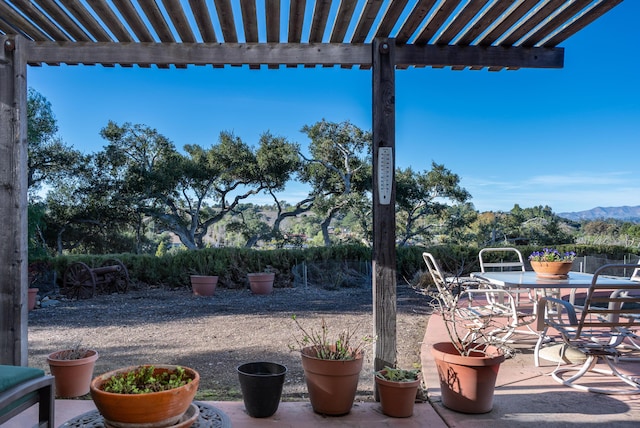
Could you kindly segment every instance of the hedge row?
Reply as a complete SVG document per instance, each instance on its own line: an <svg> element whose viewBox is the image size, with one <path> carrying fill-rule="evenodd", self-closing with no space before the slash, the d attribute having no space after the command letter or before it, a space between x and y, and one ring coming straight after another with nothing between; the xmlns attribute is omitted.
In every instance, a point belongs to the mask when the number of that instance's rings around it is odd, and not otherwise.
<svg viewBox="0 0 640 428"><path fill-rule="evenodd" d="M61 283L66 267L79 260L93 267L102 265L106 260L116 258L124 263L132 280L141 283L177 287L188 285L190 274L219 275L219 286L229 288L245 288L247 283L246 273L267 270L276 271L276 287L289 287L293 284L292 268L301 262L354 261L370 261L372 257L372 250L366 246L348 245L346 246L318 247L300 250L257 250L238 248L210 248L192 251L181 251L163 256L124 254L93 256L61 256L50 260ZM424 269L422 252L427 251L432 252L442 265L445 271L467 275L471 272L479 270L478 257L479 248L471 246L436 246L432 247L398 247L397 252L397 271L399 280L409 280ZM560 251L574 251L580 256L599 256L619 260L636 249L622 247L562 245L555 247ZM530 253L542 249L534 246L519 246L518 248L526 259Z"/></svg>

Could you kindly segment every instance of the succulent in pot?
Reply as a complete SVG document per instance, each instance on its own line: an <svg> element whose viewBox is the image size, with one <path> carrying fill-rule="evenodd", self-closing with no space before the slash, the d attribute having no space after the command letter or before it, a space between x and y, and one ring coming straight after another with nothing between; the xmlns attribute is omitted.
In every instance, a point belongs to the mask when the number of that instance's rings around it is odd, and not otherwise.
<svg viewBox="0 0 640 428"><path fill-rule="evenodd" d="M172 365L144 365L123 368L108 372L95 378L91 383L91 395L97 408L107 422L113 426L125 426L122 424L144 424L156 427L171 426L179 421L191 406L198 388L200 377L197 371L190 368Z"/></svg>
<svg viewBox="0 0 640 428"><path fill-rule="evenodd" d="M394 417L408 417L412 415L415 401L420 383L420 370L416 369L408 369L392 368L387 366L383 369L375 372L375 380L383 414Z"/></svg>

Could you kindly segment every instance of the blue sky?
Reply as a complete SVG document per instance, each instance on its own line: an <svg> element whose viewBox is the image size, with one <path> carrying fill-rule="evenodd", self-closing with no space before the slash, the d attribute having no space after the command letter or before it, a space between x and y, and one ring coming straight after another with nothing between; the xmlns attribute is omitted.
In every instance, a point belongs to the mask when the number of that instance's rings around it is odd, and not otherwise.
<svg viewBox="0 0 640 428"><path fill-rule="evenodd" d="M396 166L421 171L430 169L432 161L444 165L461 177L461 185L470 192L477 211L509 211L516 203L523 207L548 205L557 213L603 207L640 205L640 177L634 157L640 142L640 35L640 0L627 0L560 45L566 49L564 69L530 69L497 72L423 68L396 71ZM232 131L250 145L255 143L266 130L306 146L309 140L299 129L322 119L338 122L348 120L362 128L371 130L371 71L328 68L267 69L192 67L185 69L151 69L91 66L45 66L28 69L28 84L51 101L63 141L86 153L100 151L105 144L98 132L109 120L144 124L157 129L181 148L186 144L212 145L221 131ZM291 183L284 198L292 203L306 196L305 187Z"/></svg>

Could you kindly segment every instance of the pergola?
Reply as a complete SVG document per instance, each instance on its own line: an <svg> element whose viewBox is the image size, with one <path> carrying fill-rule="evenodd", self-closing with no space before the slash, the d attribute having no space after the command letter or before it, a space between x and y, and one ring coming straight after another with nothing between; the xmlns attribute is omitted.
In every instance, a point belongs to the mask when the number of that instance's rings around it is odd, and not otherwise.
<svg viewBox="0 0 640 428"><path fill-rule="evenodd" d="M0 364L27 365L27 66L74 64L132 67L186 68L190 65L209 65L218 68L247 65L250 69L290 67L338 67L372 69L373 193L373 313L376 341L374 366L376 370L396 362L395 148L395 71L412 67L429 67L497 71L506 69L563 67L564 49L558 45L623 1L619 0L345 0L266 0L259 4L254 0L0 0L0 151L0 216L5 224L0 234Z"/></svg>

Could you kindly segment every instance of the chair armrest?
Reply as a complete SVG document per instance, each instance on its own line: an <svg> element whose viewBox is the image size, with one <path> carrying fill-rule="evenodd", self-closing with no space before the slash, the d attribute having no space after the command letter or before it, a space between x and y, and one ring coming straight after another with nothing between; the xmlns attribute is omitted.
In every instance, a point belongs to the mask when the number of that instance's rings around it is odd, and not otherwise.
<svg viewBox="0 0 640 428"><path fill-rule="evenodd" d="M574 306L570 303L564 300L552 297L543 296L539 298L537 305L537 323L536 327L537 331L543 331L547 325L559 325L559 323L550 323L546 313L546 309L547 303L551 303L563 306L566 311L566 315L568 319L568 323L564 323L561 325L567 325L574 326L578 324L577 314ZM559 313L558 320L562 319L561 313Z"/></svg>

